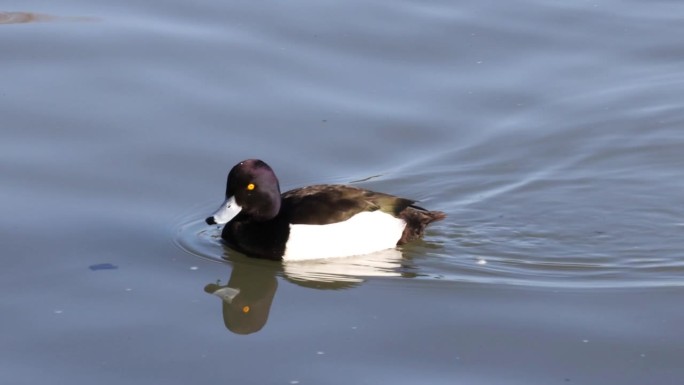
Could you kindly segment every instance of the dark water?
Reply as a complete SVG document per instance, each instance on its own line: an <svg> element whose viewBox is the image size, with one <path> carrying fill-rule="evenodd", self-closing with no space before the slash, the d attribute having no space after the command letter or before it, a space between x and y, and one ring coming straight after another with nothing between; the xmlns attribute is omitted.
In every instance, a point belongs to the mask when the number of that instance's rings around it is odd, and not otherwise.
<svg viewBox="0 0 684 385"><path fill-rule="evenodd" d="M253 384L680 384L684 375L684 307L684 48L684 3L676 1L523 1L285 2L12 2L0 8L0 180L1 308L0 381L4 384L68 383L75 384L225 383ZM221 246L217 230L200 222L221 201L227 169L241 159L259 156L274 166L285 189L312 183L349 183L420 200L421 204L450 216L430 229L425 239L396 251L323 263L284 265L248 259Z"/></svg>

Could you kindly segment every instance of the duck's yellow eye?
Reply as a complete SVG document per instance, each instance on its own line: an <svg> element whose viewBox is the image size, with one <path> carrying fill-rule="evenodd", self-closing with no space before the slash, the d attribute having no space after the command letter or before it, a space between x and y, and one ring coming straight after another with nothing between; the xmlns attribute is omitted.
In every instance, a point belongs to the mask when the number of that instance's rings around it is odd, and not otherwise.
<svg viewBox="0 0 684 385"><path fill-rule="evenodd" d="M256 186L254 185L256 184L250 183L247 186L247 190L251 190L250 191L255 189Z"/></svg>
<svg viewBox="0 0 684 385"><path fill-rule="evenodd" d="M242 308L242 312L246 314L249 313L250 309L250 307L249 306L245 306Z"/></svg>

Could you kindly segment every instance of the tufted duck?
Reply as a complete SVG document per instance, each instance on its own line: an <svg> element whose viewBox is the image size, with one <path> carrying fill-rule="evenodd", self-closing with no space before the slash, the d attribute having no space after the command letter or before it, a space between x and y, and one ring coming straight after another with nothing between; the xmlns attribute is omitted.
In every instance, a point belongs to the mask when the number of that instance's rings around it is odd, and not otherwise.
<svg viewBox="0 0 684 385"><path fill-rule="evenodd" d="M443 212L426 210L415 205L415 201L354 187L341 185L316 185L294 189L281 194L278 180L273 170L262 160L250 159L239 163L231 169L227 177L226 200L212 216L206 219L207 224L225 224L221 236L229 246L252 257L289 261L360 255L395 247L420 237L428 223L446 218Z"/></svg>

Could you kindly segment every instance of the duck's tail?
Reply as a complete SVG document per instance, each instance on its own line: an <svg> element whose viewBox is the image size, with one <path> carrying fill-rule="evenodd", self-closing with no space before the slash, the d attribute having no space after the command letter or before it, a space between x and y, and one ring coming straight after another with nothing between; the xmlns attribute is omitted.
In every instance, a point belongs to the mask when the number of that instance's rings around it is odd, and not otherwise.
<svg viewBox="0 0 684 385"><path fill-rule="evenodd" d="M429 211L417 206L411 205L402 211L399 215L406 223L402 236L397 244L400 245L419 238L423 235L425 229L430 223L445 219L447 215L443 212L437 211Z"/></svg>

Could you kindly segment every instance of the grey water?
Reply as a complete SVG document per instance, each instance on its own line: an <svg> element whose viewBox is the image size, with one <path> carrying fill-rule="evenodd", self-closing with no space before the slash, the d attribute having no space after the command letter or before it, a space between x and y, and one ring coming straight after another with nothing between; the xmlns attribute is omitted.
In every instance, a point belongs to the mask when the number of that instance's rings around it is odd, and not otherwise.
<svg viewBox="0 0 684 385"><path fill-rule="evenodd" d="M0 5L0 312L0 384L68 383L73 384L227 383L254 384L681 384L684 373L684 111L684 3L677 1L406 1L194 2L9 0ZM219 240L220 229L201 222L222 200L227 170L239 160L257 157L274 166L284 190L314 183L347 183L418 200L423 207L447 212L448 218L431 226L424 239L396 250L333 261L287 264L250 259L225 247Z"/></svg>

